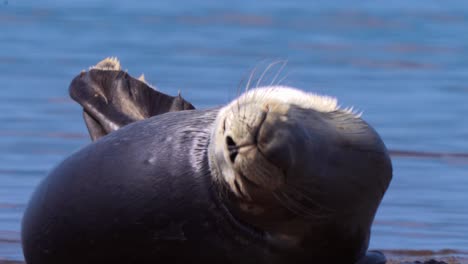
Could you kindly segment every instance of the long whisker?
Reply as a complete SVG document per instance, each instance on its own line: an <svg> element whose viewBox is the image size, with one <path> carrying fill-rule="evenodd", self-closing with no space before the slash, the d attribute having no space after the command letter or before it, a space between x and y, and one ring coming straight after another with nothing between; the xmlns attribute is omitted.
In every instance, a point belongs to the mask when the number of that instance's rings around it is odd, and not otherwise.
<svg viewBox="0 0 468 264"><path fill-rule="evenodd" d="M285 72L285 76L278 81L276 85L280 85L289 75L288 71L286 74Z"/></svg>
<svg viewBox="0 0 468 264"><path fill-rule="evenodd" d="M257 67L256 67L252 70L247 83L245 89L245 91L248 91L250 89L250 85L252 81L253 77L255 74L257 70Z"/></svg>
<svg viewBox="0 0 468 264"><path fill-rule="evenodd" d="M297 197L298 195L299 197L297 198L302 199L303 199L314 206L314 207L318 208L322 211L321 214L324 212L327 212L332 213L336 211L332 209L325 206L321 203L317 201L312 198L312 195L306 191L301 190L298 188L291 185L287 185L286 187L286 191L291 192L295 192L291 194Z"/></svg>
<svg viewBox="0 0 468 264"><path fill-rule="evenodd" d="M282 61L278 61L276 62L270 63L265 69L257 81L256 86L257 87L259 87L259 85L263 79L263 78L265 75L269 70L271 68L275 65L276 65Z"/></svg>
<svg viewBox="0 0 468 264"><path fill-rule="evenodd" d="M286 193L282 191L279 191L277 195L275 195L276 199L280 199L278 201L283 204L286 208L292 212L305 217L309 219L321 220L325 219L329 219L330 214L325 214L322 212L310 210L310 209L304 206L299 202Z"/></svg>
<svg viewBox="0 0 468 264"><path fill-rule="evenodd" d="M287 60L283 60L282 66L280 68L275 75L270 84L271 87L282 72L286 65L288 61Z"/></svg>
<svg viewBox="0 0 468 264"><path fill-rule="evenodd" d="M310 210L296 201L294 199L284 192L281 192L282 196L282 197L288 206L289 207L286 207L290 209L294 207L294 211L295 210L301 213L300 215L304 216L310 218L308 217L317 218L315 219L323 218L321 215L316 212Z"/></svg>
<svg viewBox="0 0 468 264"><path fill-rule="evenodd" d="M299 211L294 208L290 207L288 203L287 203L280 197L278 193L274 192L273 191L273 195L275 199L287 209L293 213L297 215L302 215L302 212Z"/></svg>

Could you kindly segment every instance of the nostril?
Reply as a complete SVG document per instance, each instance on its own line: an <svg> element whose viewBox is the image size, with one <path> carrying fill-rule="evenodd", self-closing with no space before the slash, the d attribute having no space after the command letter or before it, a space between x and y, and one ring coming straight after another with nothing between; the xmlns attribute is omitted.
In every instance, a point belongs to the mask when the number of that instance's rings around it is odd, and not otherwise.
<svg viewBox="0 0 468 264"><path fill-rule="evenodd" d="M229 150L229 156L232 163L234 163L238 153L238 150L236 149L232 150Z"/></svg>
<svg viewBox="0 0 468 264"><path fill-rule="evenodd" d="M236 143L235 142L232 138L233 137L227 136L226 139L226 143L228 147L228 148L235 147L236 147Z"/></svg>
<svg viewBox="0 0 468 264"><path fill-rule="evenodd" d="M236 158L238 154L238 148L235 142L232 138L233 137L227 136L226 139L226 143L228 148L230 161L234 163Z"/></svg>

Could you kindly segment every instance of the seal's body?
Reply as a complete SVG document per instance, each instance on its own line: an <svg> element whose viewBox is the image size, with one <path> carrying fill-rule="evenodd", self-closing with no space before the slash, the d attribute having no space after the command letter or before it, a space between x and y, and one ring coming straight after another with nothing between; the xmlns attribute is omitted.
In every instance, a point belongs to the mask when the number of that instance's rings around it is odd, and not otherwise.
<svg viewBox="0 0 468 264"><path fill-rule="evenodd" d="M219 230L220 226L227 224L213 198L214 188L208 167L206 147L209 141L211 127L217 110L205 111L186 111L166 114L129 125L97 141L71 156L56 168L39 187L31 200L23 225L23 245L27 263L164 263L171 258L189 261L195 259L216 261L211 263L226 263L226 257L231 249L226 240L232 230Z"/></svg>
<svg viewBox="0 0 468 264"><path fill-rule="evenodd" d="M214 182L209 168L207 151L211 132L218 110L186 111L169 113L131 124L106 136L74 154L57 167L37 189L24 217L23 230L23 247L27 263L39 264L74 263L187 263L203 261L210 263L288 263L298 257L298 252L285 250L269 245L262 233L237 220L231 215L221 199L219 189ZM344 259L354 257L341 252L329 256ZM356 245L353 241L342 241L351 249Z"/></svg>
<svg viewBox="0 0 468 264"><path fill-rule="evenodd" d="M180 111L158 115L115 129L118 120L126 120L125 113L106 108L114 106L108 98L98 101L99 107L93 107L93 95L86 103L85 121L97 140L64 161L43 181L34 194L23 218L22 242L26 261L31 264L80 263L278 263L384 263L384 258L378 254L366 254L373 217L391 178L391 163L383 143L375 131L354 113L339 108L334 99L317 96L286 87L270 87L250 91L223 108ZM192 107L186 103L176 106L181 110ZM119 103L128 108L131 103ZM92 78L82 74L78 78Z"/></svg>

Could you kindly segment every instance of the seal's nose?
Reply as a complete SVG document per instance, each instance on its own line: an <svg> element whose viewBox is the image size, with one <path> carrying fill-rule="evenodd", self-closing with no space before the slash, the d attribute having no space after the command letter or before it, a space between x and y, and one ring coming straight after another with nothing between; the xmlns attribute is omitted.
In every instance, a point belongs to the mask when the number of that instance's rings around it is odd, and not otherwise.
<svg viewBox="0 0 468 264"><path fill-rule="evenodd" d="M256 105L246 105L237 112L226 123L229 129L225 136L225 143L229 159L232 164L236 163L240 156L250 155L249 153L253 151L262 157L268 163L283 172L287 171L290 168L294 154L294 150L298 148L299 143L294 137L299 134L296 120L289 119L286 111L279 106L271 105L259 107ZM248 110L250 115L242 114Z"/></svg>
<svg viewBox="0 0 468 264"><path fill-rule="evenodd" d="M263 109L259 109L254 105L241 106L242 107L236 111L231 112L224 122L224 140L230 162L235 163L239 154L241 155L252 150L257 145L257 141L258 132L267 114ZM244 114L247 112L251 113L248 115Z"/></svg>
<svg viewBox="0 0 468 264"><path fill-rule="evenodd" d="M292 164L295 152L295 151L301 143L291 134L296 134L298 127L293 124L286 116L274 112L270 112L265 119L258 131L257 136L257 146L258 150L265 158L267 160L279 169L284 172L288 170Z"/></svg>
<svg viewBox="0 0 468 264"><path fill-rule="evenodd" d="M268 126L267 130L276 130L276 117L269 119L270 111L269 106L254 104L242 104L230 111L224 121L223 142L224 146L223 150L223 160L228 163L236 172L238 183L242 185L240 188L246 193L246 188L252 188L268 190L275 190L284 183L285 172L290 166L287 142L283 142L281 138L268 138L270 134L266 133L260 133L264 126ZM281 134L271 134L274 137L281 136ZM266 120L271 120L272 124Z"/></svg>

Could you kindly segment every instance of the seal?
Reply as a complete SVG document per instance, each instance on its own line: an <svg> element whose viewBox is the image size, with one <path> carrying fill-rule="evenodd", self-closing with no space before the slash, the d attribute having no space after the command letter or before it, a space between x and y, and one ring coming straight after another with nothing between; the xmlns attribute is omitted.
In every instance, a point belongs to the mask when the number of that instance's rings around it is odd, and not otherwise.
<svg viewBox="0 0 468 264"><path fill-rule="evenodd" d="M87 72L83 72L73 80L70 89L72 96L84 107L85 119L93 142L64 160L39 185L31 198L23 219L22 228L23 250L27 263L193 263L349 263L370 264L385 263L385 257L377 252L367 252L370 230L375 213L392 177L392 167L385 145L374 129L351 110L340 108L334 98L307 93L290 87L270 86L248 91L224 107L202 110L196 110L180 96L172 97L156 91L144 91L152 88L142 80L138 80L121 71L117 59L103 61ZM153 104L159 100L145 100L143 93L164 102L163 106Z"/></svg>

